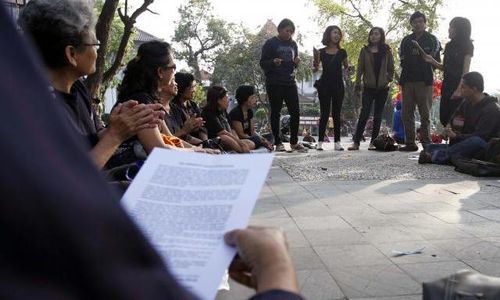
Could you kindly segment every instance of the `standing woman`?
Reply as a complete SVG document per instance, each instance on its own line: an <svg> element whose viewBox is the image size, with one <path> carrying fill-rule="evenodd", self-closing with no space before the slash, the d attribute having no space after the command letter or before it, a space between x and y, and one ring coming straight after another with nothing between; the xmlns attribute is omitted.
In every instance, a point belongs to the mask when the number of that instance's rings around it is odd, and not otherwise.
<svg viewBox="0 0 500 300"><path fill-rule="evenodd" d="M350 150L359 150L360 141L363 135L373 102L375 102L374 107L374 114L371 140L368 150L374 150L375 148L372 143L374 139L378 136L381 124L383 110L388 96L389 84L393 80L394 74L394 62L392 52L390 48L385 42L385 33L383 29L378 27L374 27L369 31L368 41L368 45L362 48L359 55L355 88L357 93L361 92L361 77L363 77L362 104L361 112L358 120L357 127L353 140L354 144L347 149Z"/></svg>
<svg viewBox="0 0 500 300"><path fill-rule="evenodd" d="M440 121L444 127L450 122L451 117L462 101L460 85L462 75L468 73L470 68L471 60L474 51L474 47L471 38L471 24L468 19L461 17L454 17L449 24L449 36L450 40L445 47L443 64L441 64L429 55L424 56L425 60L430 63L435 67L444 70L444 76L441 93L440 110Z"/></svg>
<svg viewBox="0 0 500 300"><path fill-rule="evenodd" d="M340 43L342 39L342 30L337 26L328 26L323 34L322 43L325 47L319 50L319 59L315 59L313 63L314 67L312 71L317 72L319 68L320 61L322 65L322 74L319 83L316 87L318 91L318 96L320 103L320 113L319 136L317 150L323 150L322 145L324 140L325 132L331 108L334 125L334 149L338 151L344 150L340 143L341 115L341 111L344 95L344 86L343 75L348 69L348 61L347 52L341 48Z"/></svg>
<svg viewBox="0 0 500 300"><path fill-rule="evenodd" d="M264 71L266 78L266 90L269 98L271 115L270 120L276 151L286 151L280 137L280 116L284 101L286 105L290 116L290 146L292 151L305 152L308 150L298 143L298 132L300 117L300 112L298 94L294 71L300 61L297 44L292 38L295 31L295 25L290 19L283 19L278 26L278 35L267 40L262 48L262 53L260 61L260 66Z"/></svg>

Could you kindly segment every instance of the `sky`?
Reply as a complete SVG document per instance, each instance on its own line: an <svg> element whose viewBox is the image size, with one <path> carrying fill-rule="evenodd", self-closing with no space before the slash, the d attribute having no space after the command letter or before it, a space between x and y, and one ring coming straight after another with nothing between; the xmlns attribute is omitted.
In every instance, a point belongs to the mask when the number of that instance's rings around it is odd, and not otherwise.
<svg viewBox="0 0 500 300"><path fill-rule="evenodd" d="M439 29L434 33L443 43L443 48L448 39L447 31L450 20L457 15L468 18L472 24L472 37L474 41L475 51L471 66L471 71L480 71L485 78L485 91L491 93L500 93L500 39L496 38L498 36L496 22L500 5L500 0L444 0L445 4L440 11L441 19ZM290 18L296 24L297 30L303 37L303 48L311 53L313 45L318 45L323 31L317 24L317 11L311 0L212 0L215 14L229 22L243 25L256 33L268 19L272 19L276 24L285 17ZM137 19L137 27L163 39L171 42L175 26L175 22L178 18L177 8L187 0L156 0L149 8L160 15L156 15L146 12ZM133 0L128 3L138 3L143 1ZM384 24L374 24L385 28Z"/></svg>

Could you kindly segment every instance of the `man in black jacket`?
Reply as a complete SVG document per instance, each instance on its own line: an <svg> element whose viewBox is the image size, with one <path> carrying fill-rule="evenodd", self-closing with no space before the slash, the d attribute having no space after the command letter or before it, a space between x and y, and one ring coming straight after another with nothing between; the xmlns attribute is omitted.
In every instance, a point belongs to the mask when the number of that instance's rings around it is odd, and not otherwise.
<svg viewBox="0 0 500 300"><path fill-rule="evenodd" d="M440 144L429 144L421 153L419 159L419 163L449 164L453 159L458 157L467 158L472 158L486 148L487 142L491 139L499 136L500 130L500 107L497 99L484 93L484 84L482 75L477 72L471 72L463 75L461 88L462 94L465 98L464 102L460 106L455 114L463 116L464 120L463 129L459 132L454 131L449 123L445 130L450 140L450 145Z"/></svg>
<svg viewBox="0 0 500 300"><path fill-rule="evenodd" d="M432 104L433 86L433 70L432 65L424 61L422 57L422 51L440 61L440 57L441 45L437 38L433 35L426 31L426 19L425 15L417 11L409 18L414 33L407 36L402 40L399 52L402 70L401 74L400 83L403 95L402 104L402 118L405 130L405 146L399 149L402 151L417 151L418 147L415 142L415 107L418 107L419 114L421 119L421 141L423 145L431 143L430 132L430 112Z"/></svg>

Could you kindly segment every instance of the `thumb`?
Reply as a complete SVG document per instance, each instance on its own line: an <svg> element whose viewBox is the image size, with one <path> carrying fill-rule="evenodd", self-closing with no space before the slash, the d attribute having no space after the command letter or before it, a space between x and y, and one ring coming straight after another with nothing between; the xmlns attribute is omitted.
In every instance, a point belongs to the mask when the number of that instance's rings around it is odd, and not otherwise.
<svg viewBox="0 0 500 300"><path fill-rule="evenodd" d="M240 229L236 229L228 232L224 235L224 239L227 245L234 246L236 247L238 237L241 232L241 230Z"/></svg>

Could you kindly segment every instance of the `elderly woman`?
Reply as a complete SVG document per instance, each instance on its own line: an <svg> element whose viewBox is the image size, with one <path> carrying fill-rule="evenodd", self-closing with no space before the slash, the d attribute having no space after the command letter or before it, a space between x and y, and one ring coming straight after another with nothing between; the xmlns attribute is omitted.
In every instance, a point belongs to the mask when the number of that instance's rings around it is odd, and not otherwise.
<svg viewBox="0 0 500 300"><path fill-rule="evenodd" d="M125 101L114 109L110 116L110 121L107 128L103 128L99 118L92 105L91 96L87 88L79 78L95 72L95 65L99 43L96 38L94 30L95 20L92 9L85 1L57 0L31 0L21 12L19 19L19 25L31 39L38 50L46 66L56 103L67 119L68 125L77 136L82 136L91 148L90 152L91 156L98 167L102 168L110 158L121 143L144 128L156 127L163 113L160 105L146 105L140 104L136 101Z"/></svg>

